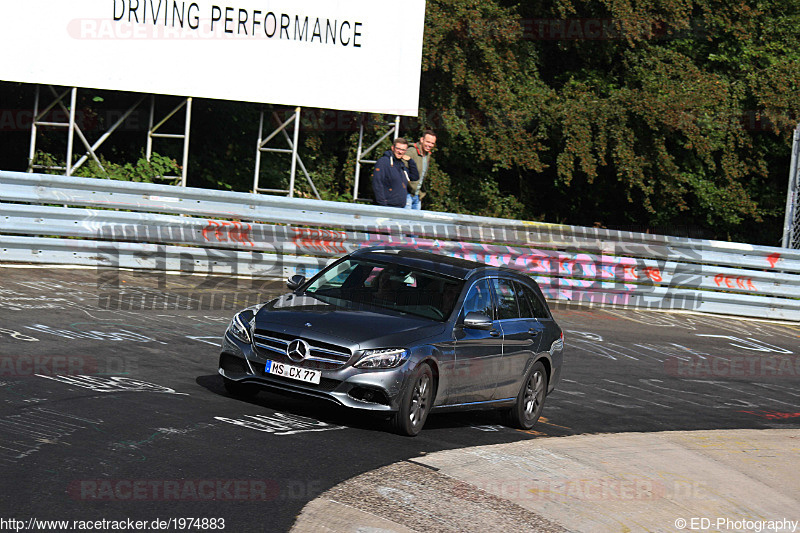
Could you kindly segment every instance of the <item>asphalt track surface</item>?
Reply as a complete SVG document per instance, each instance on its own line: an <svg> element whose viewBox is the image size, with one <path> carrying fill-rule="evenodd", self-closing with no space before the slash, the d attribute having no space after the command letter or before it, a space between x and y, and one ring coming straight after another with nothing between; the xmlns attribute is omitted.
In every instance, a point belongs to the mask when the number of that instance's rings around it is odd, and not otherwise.
<svg viewBox="0 0 800 533"><path fill-rule="evenodd" d="M151 529L180 529L288 531L305 504L336 485L365 472L441 450L580 434L752 428L800 428L800 326L684 313L559 307L553 311L565 332L565 366L558 390L547 399L543 418L533 431L523 432L504 427L497 412L481 412L432 415L418 438L390 434L387 422L318 402L263 393L250 402L228 397L216 372L219 340L234 310L285 291L283 283L84 269L0 267L0 456L3 496L0 500L0 520L18 520L29 526L32 520L105 521L142 521Z"/></svg>

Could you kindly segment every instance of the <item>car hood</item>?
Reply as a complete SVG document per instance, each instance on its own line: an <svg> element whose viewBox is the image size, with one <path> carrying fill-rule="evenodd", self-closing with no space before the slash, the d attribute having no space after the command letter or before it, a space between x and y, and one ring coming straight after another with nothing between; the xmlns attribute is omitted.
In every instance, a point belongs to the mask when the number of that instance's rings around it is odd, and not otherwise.
<svg viewBox="0 0 800 533"><path fill-rule="evenodd" d="M378 347L401 346L407 345L410 339L417 341L440 334L446 329L443 323L423 318L373 307L347 307L333 304L308 295L287 294L269 302L260 309L255 318L255 329L274 331L339 344L349 345L354 349L365 349Z"/></svg>

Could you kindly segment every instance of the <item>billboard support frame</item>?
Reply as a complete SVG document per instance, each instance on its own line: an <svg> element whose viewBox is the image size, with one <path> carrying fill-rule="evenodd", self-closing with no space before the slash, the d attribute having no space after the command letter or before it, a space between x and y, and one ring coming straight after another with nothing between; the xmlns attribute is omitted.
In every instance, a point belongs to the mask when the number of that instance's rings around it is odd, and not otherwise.
<svg viewBox="0 0 800 533"><path fill-rule="evenodd" d="M83 164L88 158L91 155L102 170L103 168L95 154L95 151L107 140L110 135L120 127L144 100L145 96L143 96L137 101L105 132L101 136L92 146L89 151L80 158L75 164L73 170Z"/></svg>
<svg viewBox="0 0 800 533"><path fill-rule="evenodd" d="M70 176L91 157L101 171L106 172L96 153L99 148L115 131L121 127L128 118L144 100L147 96L142 96L132 105L91 145L76 122L77 100L78 87L69 88L59 94L52 85L48 86L55 99L40 111L41 95L41 85L37 83L35 91L33 118L31 125L31 138L29 152L27 172L32 173L35 169L46 170L59 170L64 171L66 176ZM36 150L36 142L40 127L67 128L68 132L65 166L53 166L35 164ZM181 107L187 103L182 104L153 129L152 123L153 117L154 95L151 95L151 122L148 131L147 158L149 162L152 154L152 137L168 136L185 138L183 153L183 170L181 178L181 185L186 187L186 171L188 164L188 140L191 110L191 98L187 98L188 106L184 135L154 134L155 130L159 127ZM56 106L60 107L63 112L68 115L68 122L51 122L42 120ZM86 152L73 164L75 133L86 147ZM67 94L71 95L69 108L65 107L63 101ZM161 176L166 179L172 176Z"/></svg>
<svg viewBox="0 0 800 533"><path fill-rule="evenodd" d="M161 178L180 178L182 187L186 187L188 167L189 146L193 97L187 97L180 103L160 121L154 125L155 119L155 95L151 95L150 109L148 127L146 146L146 158L148 162L151 160L152 152L153 139L159 138L168 139L181 139L183 143L181 176L161 176ZM159 128L163 125L185 106L184 130L182 134L170 133L158 133Z"/></svg>
<svg viewBox="0 0 800 533"><path fill-rule="evenodd" d="M400 115L396 116L394 121L389 130L385 133L367 149L362 151L364 136L364 114L361 114L359 124L359 135L356 158L356 162L353 197L353 202L359 201L358 193L360 182L361 164L375 164L378 160L372 160L362 159L367 155L389 136L393 134L393 140L399 136L400 122Z"/></svg>
<svg viewBox="0 0 800 533"><path fill-rule="evenodd" d="M43 122L42 120L58 103L63 98L70 93L70 89L65 90L61 95L56 94L56 99L47 106L43 111L39 112L41 87L38 83L35 87L33 118L31 125L31 139L29 152L27 173L32 173L35 169L50 170L66 170L66 167L55 167L35 164L36 146L36 141L38 133L39 126L62 127L70 127L70 124L61 123Z"/></svg>
<svg viewBox="0 0 800 533"><path fill-rule="evenodd" d="M67 143L66 172L66 176L71 176L73 171L72 157L74 145L74 137L76 125L75 120L76 116L77 96L77 87L72 87L70 94L69 121L69 125ZM63 103L59 99L58 105L63 108Z"/></svg>
<svg viewBox="0 0 800 533"><path fill-rule="evenodd" d="M91 146L76 121L77 93L79 87L72 87L59 94L53 85L48 86L56 100L40 110L41 96L41 84L36 84L27 173L37 170L62 170L68 177L91 157L102 171L106 172L95 151L116 131L141 104L148 95L143 95L121 115L115 123L107 129L95 143ZM294 197L294 190L296 170L299 165L317 199L322 199L298 152L300 123L302 108L298 106L290 118L282 122L274 108L271 113L279 127L264 139L264 108L260 111L259 133L257 144L253 193L276 193ZM150 94L150 107L146 146L146 160L150 162L153 152L153 141L158 138L183 140L181 176L158 176L162 178L180 178L180 186L186 187L193 97L186 97L157 123L155 116L155 94ZM35 164L37 136L41 127L68 128L66 167ZM259 187L262 152L272 152L292 154L289 189L268 189ZM366 113L359 113L359 133L353 195L353 203L360 200L358 194L362 164L374 164L378 161L365 158L389 136L395 139L399 136L401 117L396 115L394 121L385 124L390 128L364 150L364 126ZM162 133L158 130L163 126L184 107L185 113L183 133ZM68 122L49 122L41 120L57 105L69 116ZM74 136L76 134L86 148L86 153L73 164ZM279 134L283 136L289 148L274 148L265 146ZM294 124L293 138L289 136L285 129ZM69 93L70 99L69 109L64 105L63 100Z"/></svg>
<svg viewBox="0 0 800 533"><path fill-rule="evenodd" d="M99 144L94 147L91 146L79 127L76 123L77 87L69 88L59 95L52 85L47 85L55 99L40 112L39 109L41 97L40 85L36 84L33 119L31 123L31 143L29 153L27 172L32 173L35 169L50 170L64 170L66 176L71 176L73 171L77 168L91 156L101 170L105 171L94 151ZM55 166L39 165L35 163L36 141L39 127L67 128L67 145L65 167ZM69 117L67 122L49 122L41 120L57 105ZM86 155L77 163L73 165L72 161L74 145L74 137L76 133L87 150ZM70 95L70 105L68 109L62 101L68 94Z"/></svg>
<svg viewBox="0 0 800 533"><path fill-rule="evenodd" d="M304 174L316 198L320 200L321 198L298 152L300 122L302 107L296 107L292 116L282 122L274 108L271 113L278 126L270 135L264 138L264 111L263 106L260 113L259 132L257 143L253 188L253 193L282 193L293 198L296 170L298 165ZM290 180L288 189L268 189L259 187L262 152L291 154ZM265 146L278 134L282 134L289 148L274 148ZM293 138L290 138L285 129L292 124L294 125L293 132Z"/></svg>

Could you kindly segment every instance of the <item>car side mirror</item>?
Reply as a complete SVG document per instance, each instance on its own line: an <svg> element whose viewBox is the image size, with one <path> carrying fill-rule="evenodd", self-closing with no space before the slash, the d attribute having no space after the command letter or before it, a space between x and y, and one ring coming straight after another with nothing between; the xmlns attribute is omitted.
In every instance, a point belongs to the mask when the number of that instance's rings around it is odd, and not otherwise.
<svg viewBox="0 0 800 533"><path fill-rule="evenodd" d="M306 280L305 276L298 274L291 276L287 281L287 287L293 291L297 289L304 284Z"/></svg>
<svg viewBox="0 0 800 533"><path fill-rule="evenodd" d="M493 324L491 319L484 314L476 311L472 311L467 314L463 322L463 327L471 329L490 330Z"/></svg>

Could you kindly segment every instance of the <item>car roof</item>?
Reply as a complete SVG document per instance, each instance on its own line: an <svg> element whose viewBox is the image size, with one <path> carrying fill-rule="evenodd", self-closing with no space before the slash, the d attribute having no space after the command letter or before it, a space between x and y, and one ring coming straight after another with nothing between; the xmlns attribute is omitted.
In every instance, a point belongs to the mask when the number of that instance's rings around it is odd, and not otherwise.
<svg viewBox="0 0 800 533"><path fill-rule="evenodd" d="M511 269L496 267L465 259L409 248L374 247L356 251L351 255L355 257L393 263L421 270L427 270L462 279L467 279L471 273L477 270L489 270L496 271L501 270L508 273L519 274Z"/></svg>

